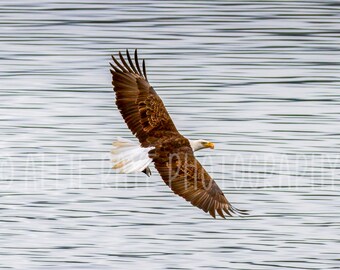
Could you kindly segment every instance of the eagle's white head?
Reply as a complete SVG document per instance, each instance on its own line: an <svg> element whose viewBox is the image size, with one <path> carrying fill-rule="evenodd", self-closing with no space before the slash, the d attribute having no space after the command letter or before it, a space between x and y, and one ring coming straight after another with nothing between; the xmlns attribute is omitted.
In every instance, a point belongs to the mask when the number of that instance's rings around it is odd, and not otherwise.
<svg viewBox="0 0 340 270"><path fill-rule="evenodd" d="M189 140L190 144L191 147L194 152L200 150L200 149L209 148L214 149L214 144L211 142L204 140Z"/></svg>

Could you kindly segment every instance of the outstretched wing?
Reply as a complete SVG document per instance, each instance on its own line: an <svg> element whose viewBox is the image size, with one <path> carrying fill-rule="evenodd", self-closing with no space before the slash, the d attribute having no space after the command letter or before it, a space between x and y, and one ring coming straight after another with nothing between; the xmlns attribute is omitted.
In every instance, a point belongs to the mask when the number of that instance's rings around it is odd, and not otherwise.
<svg viewBox="0 0 340 270"><path fill-rule="evenodd" d="M138 60L137 50L135 50L134 59L134 64L127 49L126 54L127 62L119 51L119 60L112 56L114 63L111 64L112 83L116 96L116 104L129 128L132 132L136 136L143 147L147 147L153 145L153 138L157 137L161 133L163 137L166 132L174 133L178 133L178 132L163 103L161 99L148 82L146 73L145 62L143 59L142 70Z"/></svg>
<svg viewBox="0 0 340 270"><path fill-rule="evenodd" d="M157 146L154 150L150 152L154 161L156 167L165 183L171 188L174 193L182 197L193 205L196 206L206 212L209 212L211 216L216 217L216 211L221 217L225 218L225 213L231 216L234 214L246 214L246 211L237 209L232 206L226 198L221 190L216 183L210 176L194 156L189 144L185 138L180 136L176 136L168 139L160 146Z"/></svg>

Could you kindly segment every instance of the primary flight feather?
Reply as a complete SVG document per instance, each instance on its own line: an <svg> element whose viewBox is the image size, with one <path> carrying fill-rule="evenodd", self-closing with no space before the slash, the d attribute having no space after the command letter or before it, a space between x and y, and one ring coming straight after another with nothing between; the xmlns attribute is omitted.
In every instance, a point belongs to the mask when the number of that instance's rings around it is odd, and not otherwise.
<svg viewBox="0 0 340 270"><path fill-rule="evenodd" d="M113 168L118 169L123 173L138 172L142 171L148 175L152 174L148 166L153 163L164 181L174 193L182 197L205 212L209 212L211 216L216 217L216 213L225 219L225 214L245 214L245 211L234 208L226 198L221 190L195 157L193 152L205 148L214 148L213 143L203 140L189 140L179 133L161 99L149 83L144 59L141 68L136 49L133 60L127 50L125 59L121 53L118 54L119 58L112 57L111 69L113 90L116 94L116 104L128 127L139 141L139 145L129 140L119 138L113 143L112 160L114 164Z"/></svg>

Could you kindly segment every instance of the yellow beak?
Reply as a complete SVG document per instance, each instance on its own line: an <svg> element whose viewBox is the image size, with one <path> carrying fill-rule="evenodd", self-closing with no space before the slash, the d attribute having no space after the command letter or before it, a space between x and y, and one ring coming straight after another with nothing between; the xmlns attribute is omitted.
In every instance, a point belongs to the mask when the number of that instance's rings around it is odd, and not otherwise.
<svg viewBox="0 0 340 270"><path fill-rule="evenodd" d="M214 149L214 143L210 142L206 142L208 143L205 143L204 147L205 145L205 148L209 148Z"/></svg>

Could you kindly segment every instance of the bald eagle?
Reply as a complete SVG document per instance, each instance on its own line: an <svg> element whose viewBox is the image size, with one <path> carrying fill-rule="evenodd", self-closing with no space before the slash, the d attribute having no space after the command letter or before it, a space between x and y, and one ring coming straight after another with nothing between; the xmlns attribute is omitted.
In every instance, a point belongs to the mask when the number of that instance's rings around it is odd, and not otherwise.
<svg viewBox="0 0 340 270"><path fill-rule="evenodd" d="M194 151L206 148L214 148L214 144L204 140L189 140L179 133L160 98L148 81L144 59L141 68L136 49L133 60L126 49L126 60L120 52L117 59L112 55L113 63L111 63L112 84L116 97L116 104L128 127L139 140L139 144L119 137L113 144L112 155L113 168L122 173L143 172L150 176L149 165L153 162L161 177L174 193L182 197L193 205L208 213L216 219L216 212L224 219L226 214L230 215L234 214L243 215L246 211L237 209L230 204L219 187L194 156Z"/></svg>

